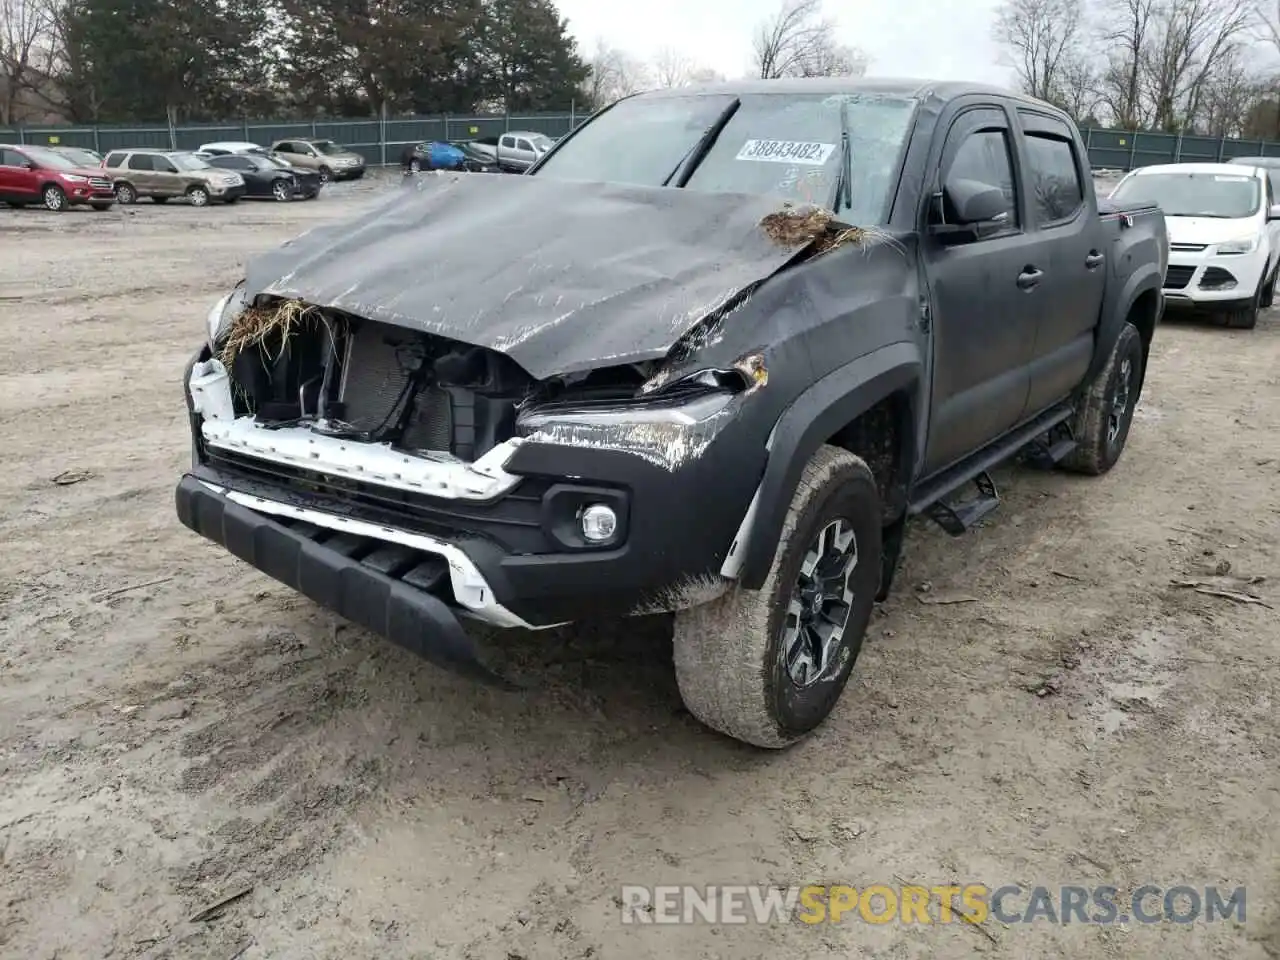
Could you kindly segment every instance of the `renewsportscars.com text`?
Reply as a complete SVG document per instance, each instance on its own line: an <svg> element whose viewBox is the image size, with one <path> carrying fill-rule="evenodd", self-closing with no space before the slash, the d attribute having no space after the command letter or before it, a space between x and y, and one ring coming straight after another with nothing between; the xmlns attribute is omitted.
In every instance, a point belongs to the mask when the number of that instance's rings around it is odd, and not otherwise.
<svg viewBox="0 0 1280 960"><path fill-rule="evenodd" d="M761 924L795 922L814 924L848 922L925 924L963 922L980 924L992 919L1006 925L1031 923L1080 924L1176 923L1246 921L1246 888L1141 885L1127 892L1113 886L1062 885L1058 887L1007 885L992 888L982 884L950 885L871 885L863 887L836 884L782 887L762 885L662 886L623 886L619 900L623 924Z"/></svg>

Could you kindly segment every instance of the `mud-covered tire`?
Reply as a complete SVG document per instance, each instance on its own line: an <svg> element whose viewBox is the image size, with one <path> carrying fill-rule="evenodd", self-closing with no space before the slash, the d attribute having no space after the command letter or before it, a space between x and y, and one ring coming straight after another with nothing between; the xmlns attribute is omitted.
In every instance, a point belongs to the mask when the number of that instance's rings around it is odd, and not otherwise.
<svg viewBox="0 0 1280 960"><path fill-rule="evenodd" d="M1132 323L1125 322L1107 361L1090 385L1082 400L1073 425L1077 447L1063 459L1060 466L1070 471L1095 476L1104 474L1114 466L1123 451L1139 397L1144 373L1144 352L1140 333Z"/></svg>
<svg viewBox="0 0 1280 960"><path fill-rule="evenodd" d="M780 749L804 737L826 719L840 698L861 648L881 574L881 505L874 475L863 460L840 448L824 445L807 464L786 517L769 573L760 591L736 587L710 603L676 612L674 634L674 663L681 696L690 712L706 725L729 736L763 748ZM783 661L784 636L794 619L788 611L808 553L820 536L840 520L853 532L856 558L846 580L852 594L839 647L829 655L829 668L808 686L796 683Z"/></svg>

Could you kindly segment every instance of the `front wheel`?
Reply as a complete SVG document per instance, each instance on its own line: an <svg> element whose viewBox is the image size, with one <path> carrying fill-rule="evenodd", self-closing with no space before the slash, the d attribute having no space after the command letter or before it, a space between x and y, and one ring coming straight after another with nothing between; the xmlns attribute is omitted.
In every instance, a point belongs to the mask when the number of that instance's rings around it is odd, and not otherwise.
<svg viewBox="0 0 1280 960"><path fill-rule="evenodd" d="M1224 316L1226 326L1237 329L1255 329L1263 298L1264 288L1260 287L1250 301L1243 307L1227 311Z"/></svg>
<svg viewBox="0 0 1280 960"><path fill-rule="evenodd" d="M1073 424L1077 447L1063 459L1062 466L1071 471L1096 476L1108 472L1118 460L1124 448L1140 393L1143 377L1144 354L1141 336L1133 323L1125 322L1107 361L1091 383L1082 401Z"/></svg>
<svg viewBox="0 0 1280 960"><path fill-rule="evenodd" d="M680 692L689 711L707 726L758 747L780 749L800 739L823 722L839 700L861 648L881 575L881 504L872 472L863 460L840 448L824 445L806 466L785 521L768 576L758 592L736 586L715 601L675 614L674 661Z"/></svg>
<svg viewBox="0 0 1280 960"><path fill-rule="evenodd" d="M287 202L292 200L293 194L292 184L288 181L284 180L276 180L272 185L272 195L277 202Z"/></svg>
<svg viewBox="0 0 1280 960"><path fill-rule="evenodd" d="M409 164L409 171L415 174L420 172L422 167L421 162L418 158L413 158Z"/></svg>
<svg viewBox="0 0 1280 960"><path fill-rule="evenodd" d="M137 193L135 189L131 184L125 183L120 183L116 185L116 199L118 203L125 205L134 204L137 199Z"/></svg>
<svg viewBox="0 0 1280 960"><path fill-rule="evenodd" d="M186 196L189 203L195 207L204 207L208 205L210 201L210 194L204 187L194 186L187 191Z"/></svg>
<svg viewBox="0 0 1280 960"><path fill-rule="evenodd" d="M56 212L61 212L67 209L68 204L66 194L59 186L51 184L43 189L42 197L44 206L51 211Z"/></svg>

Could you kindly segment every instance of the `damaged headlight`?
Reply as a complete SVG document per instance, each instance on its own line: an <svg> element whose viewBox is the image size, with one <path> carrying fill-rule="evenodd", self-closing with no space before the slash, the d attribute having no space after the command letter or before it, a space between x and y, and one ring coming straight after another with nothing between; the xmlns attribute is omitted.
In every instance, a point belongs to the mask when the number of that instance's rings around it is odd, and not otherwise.
<svg viewBox="0 0 1280 960"><path fill-rule="evenodd" d="M585 427L597 426L663 424L677 426L693 426L714 418L732 402L735 394L725 390L703 392L691 395L656 398L632 401L616 400L577 403L567 402L544 404L523 412L517 417L517 431L524 435L536 433L554 425L573 424Z"/></svg>
<svg viewBox="0 0 1280 960"><path fill-rule="evenodd" d="M226 333L232 321L248 305L243 280L231 293L218 300L207 314L206 321L208 343L211 351L215 349L217 343Z"/></svg>

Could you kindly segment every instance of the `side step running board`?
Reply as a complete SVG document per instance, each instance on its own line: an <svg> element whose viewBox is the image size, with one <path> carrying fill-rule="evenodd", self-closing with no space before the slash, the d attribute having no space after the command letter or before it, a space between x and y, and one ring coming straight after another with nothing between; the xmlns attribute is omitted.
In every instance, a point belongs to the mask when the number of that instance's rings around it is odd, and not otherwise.
<svg viewBox="0 0 1280 960"><path fill-rule="evenodd" d="M948 504L945 500L936 501L925 510L926 514L952 536L961 536L998 507L1000 502L999 495L994 482L988 473L984 471L972 479L978 490L978 496L957 505Z"/></svg>
<svg viewBox="0 0 1280 960"><path fill-rule="evenodd" d="M1075 443L1066 425L1074 413L1074 408L1068 402L1045 411L977 453L956 464L922 484L914 493L907 510L911 514L926 514L953 535L961 535L998 506L1000 497L987 471L1000 463L1009 460L1022 449L1043 438L1043 455L1060 459L1074 449ZM972 480L977 483L979 494L977 498L957 506L942 503L943 499Z"/></svg>

